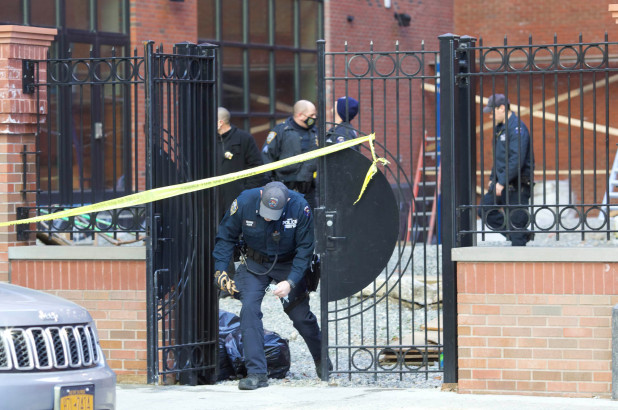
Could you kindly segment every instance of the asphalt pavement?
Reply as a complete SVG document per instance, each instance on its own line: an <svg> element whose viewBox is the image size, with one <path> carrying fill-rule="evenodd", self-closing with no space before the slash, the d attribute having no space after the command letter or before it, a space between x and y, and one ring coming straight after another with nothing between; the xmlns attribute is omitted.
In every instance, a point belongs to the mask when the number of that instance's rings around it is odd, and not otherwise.
<svg viewBox="0 0 618 410"><path fill-rule="evenodd" d="M358 387L331 387L326 385L306 387L288 386L271 386L253 391L240 391L235 385L178 386L117 385L117 410L157 409L174 410L204 409L213 410L223 409L230 410L253 409L352 409L356 410L373 409L387 410L392 409L482 409L517 410L540 409L563 410L602 409L618 409L618 402L607 399L546 397L506 395L483 395L461 394L433 389L393 389Z"/></svg>

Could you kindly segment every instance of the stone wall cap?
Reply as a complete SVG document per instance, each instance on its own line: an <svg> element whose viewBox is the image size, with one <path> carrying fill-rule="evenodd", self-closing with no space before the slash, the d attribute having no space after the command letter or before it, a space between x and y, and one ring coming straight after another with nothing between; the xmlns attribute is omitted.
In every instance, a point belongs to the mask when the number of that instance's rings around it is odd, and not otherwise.
<svg viewBox="0 0 618 410"><path fill-rule="evenodd" d="M473 247L452 248L451 257L453 261L462 262L588 262L618 262L618 247L509 247L490 247L479 246Z"/></svg>
<svg viewBox="0 0 618 410"><path fill-rule="evenodd" d="M49 46L54 40L58 30L54 28L47 28L30 26L12 25L0 25L0 44L11 44L9 43L25 44L41 46Z"/></svg>
<svg viewBox="0 0 618 410"><path fill-rule="evenodd" d="M8 252L9 260L145 260L146 256L146 248L143 246L129 246L125 247L109 246L40 246L25 246L9 247Z"/></svg>

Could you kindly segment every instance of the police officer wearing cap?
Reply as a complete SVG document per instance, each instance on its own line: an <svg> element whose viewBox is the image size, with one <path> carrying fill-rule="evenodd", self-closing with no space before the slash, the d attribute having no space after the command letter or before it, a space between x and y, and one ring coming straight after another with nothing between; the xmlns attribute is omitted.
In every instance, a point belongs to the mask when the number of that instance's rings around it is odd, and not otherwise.
<svg viewBox="0 0 618 410"><path fill-rule="evenodd" d="M308 100L300 100L295 103L293 110L293 116L287 118L285 122L276 125L268 135L262 150L262 157L265 164L277 161L316 149L318 145L317 132L315 127L317 115L316 106ZM315 183L314 174L317 170L317 160L314 159L274 170L270 178L274 180L283 182L288 188L304 195L312 208L316 207L315 192Z"/></svg>
<svg viewBox="0 0 618 410"><path fill-rule="evenodd" d="M359 105L358 101L351 97L345 96L338 99L335 104L335 121L336 125L327 132L326 138L326 142L330 144L339 143L358 137L358 133L350 123L358 113Z"/></svg>
<svg viewBox="0 0 618 410"><path fill-rule="evenodd" d="M508 230L512 232L502 234L510 239L513 246L523 246L534 237L526 228L530 220L528 206L532 189L534 167L532 147L528 127L509 108L510 103L503 94L495 94L490 96L483 112L490 115L495 125L494 129L493 144L494 162L490 176L488 190L482 199L478 214L490 228L497 230ZM509 207L501 211L496 205L500 207L507 205L523 205L520 207ZM505 214L508 218L509 223L506 227Z"/></svg>
<svg viewBox="0 0 618 410"><path fill-rule="evenodd" d="M261 304L268 286L272 283L276 283L273 294L279 297L286 313L299 333L304 339L316 363L316 370L320 376L321 333L315 315L310 311L308 294L306 290L305 275L312 258L314 246L314 232L312 211L302 195L290 190L282 182L272 182L263 187L243 191L233 203L220 224L213 253L216 271L215 277L219 286L241 299L240 325L248 376L239 382L239 390L251 390L268 386L267 375L267 365L264 350L264 334L262 320ZM241 233L246 244L246 257L237 270L234 280L229 279L225 272Z"/></svg>

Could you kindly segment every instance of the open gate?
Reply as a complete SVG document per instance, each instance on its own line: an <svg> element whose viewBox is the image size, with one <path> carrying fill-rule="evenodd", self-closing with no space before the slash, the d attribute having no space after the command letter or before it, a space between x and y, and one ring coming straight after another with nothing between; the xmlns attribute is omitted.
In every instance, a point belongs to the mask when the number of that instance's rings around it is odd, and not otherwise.
<svg viewBox="0 0 618 410"><path fill-rule="evenodd" d="M178 43L171 54L146 43L144 56L116 56L114 49L111 57L75 54L67 58L48 58L40 61L24 60L24 90L37 95L37 106L49 106L48 121L43 121L37 112L36 150L29 153L25 147L21 157L35 155L37 168L37 206L20 208L17 216L41 215L142 191L215 176L215 147L217 100L216 75L217 45ZM49 236L65 233L74 241L91 240L96 232L117 244L135 242L146 239L147 253L147 305L148 383L179 381L184 384L215 383L216 377L218 319L216 294L211 279L211 251L218 221L214 190L204 190L148 204L39 223L34 230L23 224L18 232L22 236L35 231ZM26 187L26 174L24 170L23 179Z"/></svg>
<svg viewBox="0 0 618 410"><path fill-rule="evenodd" d="M431 219L418 216L437 212L433 205L439 198L436 174L439 155L438 72L438 52L421 49L417 51L375 51L372 47L352 52L346 44L344 52L325 52L325 42L318 42L318 115L321 146L325 143L327 131L333 126L335 100L343 96L352 96L360 102L359 114L351 123L360 135L376 133L375 147L377 156L386 158L390 163L375 176L358 205L354 205L373 156L365 143L358 152L351 150L322 158L319 171L320 207L316 211L316 249L322 259L321 303L323 342L323 375L327 374L325 355L332 360L334 366L330 376L352 378L360 374L372 374L376 380L393 377L400 381L436 375L443 371L440 359L443 351L441 289L442 285L440 244L436 243L439 219L434 217L433 235L427 235ZM434 136L434 144L428 144L429 136Z"/></svg>
<svg viewBox="0 0 618 410"><path fill-rule="evenodd" d="M215 200L213 190L202 190L149 204L149 239L147 253L149 268L148 298L149 364L149 382L157 382L161 376L164 383L179 380L182 384L213 383L216 379L217 336L218 326L216 295L209 275L211 262L210 257L217 222L214 206ZM165 54L161 48L153 52L152 44L147 45L145 75L146 80L147 172L147 190L206 178L214 175L214 161L208 161L208 155L214 152L216 125L216 46L187 44L177 44L172 54Z"/></svg>

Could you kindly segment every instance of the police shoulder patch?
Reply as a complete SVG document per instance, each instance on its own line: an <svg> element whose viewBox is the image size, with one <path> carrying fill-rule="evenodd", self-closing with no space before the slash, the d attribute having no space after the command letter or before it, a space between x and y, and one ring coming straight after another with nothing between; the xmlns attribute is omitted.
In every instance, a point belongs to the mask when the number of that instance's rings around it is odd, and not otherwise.
<svg viewBox="0 0 618 410"><path fill-rule="evenodd" d="M230 208L230 215L233 215L238 209L238 207L237 200L235 199L232 204Z"/></svg>
<svg viewBox="0 0 618 410"><path fill-rule="evenodd" d="M305 206L303 211L305 215L305 216L309 217L311 213L310 207L309 206Z"/></svg>
<svg viewBox="0 0 618 410"><path fill-rule="evenodd" d="M276 136L277 135L276 132L272 131L268 134L266 141L266 144L270 144L272 141Z"/></svg>

